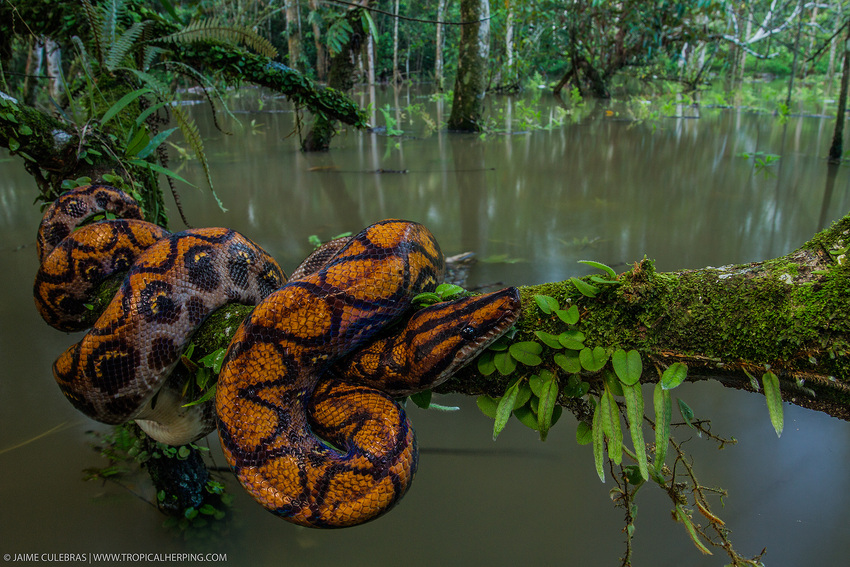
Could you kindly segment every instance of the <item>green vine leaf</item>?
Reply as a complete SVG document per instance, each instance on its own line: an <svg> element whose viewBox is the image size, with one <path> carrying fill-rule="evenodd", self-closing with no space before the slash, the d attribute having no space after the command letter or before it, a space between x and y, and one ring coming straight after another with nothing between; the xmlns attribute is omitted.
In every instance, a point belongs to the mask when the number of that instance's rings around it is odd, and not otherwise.
<svg viewBox="0 0 850 567"><path fill-rule="evenodd" d="M711 551L702 543L689 515L684 509L681 504L677 504L675 508L676 518L683 523L689 536L696 547L705 555L712 555Z"/></svg>
<svg viewBox="0 0 850 567"><path fill-rule="evenodd" d="M531 341L524 341L511 344L509 348L509 352L512 357L518 361L529 366L536 366L542 363L541 355L543 346L539 343Z"/></svg>
<svg viewBox="0 0 850 567"><path fill-rule="evenodd" d="M623 437L619 414L618 407L613 394L606 384L601 399L601 417L603 430L608 441L608 454L610 459L617 465L622 464L623 442Z"/></svg>
<svg viewBox="0 0 850 567"><path fill-rule="evenodd" d="M579 445L586 445L592 443L592 425L584 421L578 423L576 434L576 440Z"/></svg>
<svg viewBox="0 0 850 567"><path fill-rule="evenodd" d="M663 388L661 383L657 383L654 389L653 401L655 416L655 453L654 468L657 473L660 474L665 462L670 436L670 429L672 414L672 406L671 395L669 391Z"/></svg>
<svg viewBox="0 0 850 567"><path fill-rule="evenodd" d="M586 260L581 260L578 262L600 270L606 272L612 279L616 280L617 276L616 272L610 267L602 263L594 261Z"/></svg>
<svg viewBox="0 0 850 567"><path fill-rule="evenodd" d="M622 386L626 406L630 432L641 477L645 480L649 480L649 475L646 454L646 445L644 439L642 427L644 412L644 404L642 392L640 384L635 384Z"/></svg>
<svg viewBox="0 0 850 567"><path fill-rule="evenodd" d="M573 330L569 330L562 333L558 336L558 340L563 347L572 350L579 351L584 348L585 335L581 331Z"/></svg>
<svg viewBox="0 0 850 567"><path fill-rule="evenodd" d="M608 356L604 348L598 346L591 349L588 347L583 348L579 353L579 357L582 367L586 370L592 372L597 372L604 366L608 359Z"/></svg>
<svg viewBox="0 0 850 567"><path fill-rule="evenodd" d="M575 325L579 320L579 311L577 306L574 305L569 308L570 309L564 310L559 309L555 310L555 314L567 325Z"/></svg>
<svg viewBox="0 0 850 567"><path fill-rule="evenodd" d="M559 349L563 348L559 341L558 336L543 331L535 331L535 336L542 342L547 346L554 349Z"/></svg>
<svg viewBox="0 0 850 567"><path fill-rule="evenodd" d="M492 419L495 419L499 402L499 398L494 398L488 395L484 394L477 397L476 402L477 405L484 415Z"/></svg>
<svg viewBox="0 0 850 567"><path fill-rule="evenodd" d="M695 428L692 422L694 419L695 415L693 411L680 397L677 401L680 411L682 417L686 423L690 428L695 429ZM698 432L698 436L701 437L701 433Z"/></svg>
<svg viewBox="0 0 850 567"><path fill-rule="evenodd" d="M640 355L636 350L631 350L627 352L622 349L617 349L612 356L612 362L614 370L621 382L626 385L634 385L638 382L642 374L642 363Z"/></svg>
<svg viewBox="0 0 850 567"><path fill-rule="evenodd" d="M519 392L519 380L515 380L508 388L500 400L497 407L496 412L493 433L493 439L495 440L504 428L514 409L514 405Z"/></svg>
<svg viewBox="0 0 850 567"><path fill-rule="evenodd" d="M489 376L496 371L496 366L494 362L494 353L492 352L486 351L480 355L477 360L477 370L484 376Z"/></svg>
<svg viewBox="0 0 850 567"><path fill-rule="evenodd" d="M536 303L543 313L548 315L557 310L560 306L557 300L549 296L537 294L533 296Z"/></svg>
<svg viewBox="0 0 850 567"><path fill-rule="evenodd" d="M596 297L596 296L599 291L599 289L591 284L588 283L575 277L571 277L570 280L581 294L587 297L592 298Z"/></svg>
<svg viewBox="0 0 850 567"><path fill-rule="evenodd" d="M493 361L496 368L501 375L507 376L513 373L516 368L516 361L508 351L503 351L494 353Z"/></svg>
<svg viewBox="0 0 850 567"><path fill-rule="evenodd" d="M685 379L687 375L687 367L684 363L676 362L669 366L663 373L661 379L662 387L666 390L670 390L680 385Z"/></svg>
<svg viewBox="0 0 850 567"><path fill-rule="evenodd" d="M605 483L604 464L604 433L602 423L602 404L601 397L599 402L595 404L594 412L592 420L592 446L596 471L601 481Z"/></svg>
<svg viewBox="0 0 850 567"><path fill-rule="evenodd" d="M549 430L553 422L553 416L555 409L561 407L556 405L559 392L559 386L557 376L553 373L547 370L543 370L540 374L543 379L543 383L540 390L537 415L538 419L538 429L541 441L545 441Z"/></svg>
<svg viewBox="0 0 850 567"><path fill-rule="evenodd" d="M568 351L568 353L556 353L553 358L554 362L565 371L571 374L575 374L581 371L581 365L578 354L573 351Z"/></svg>
<svg viewBox="0 0 850 567"><path fill-rule="evenodd" d="M779 438L784 428L784 422L783 409L779 383L778 377L773 372L769 371L763 375L762 380L766 400L771 422L775 430Z"/></svg>

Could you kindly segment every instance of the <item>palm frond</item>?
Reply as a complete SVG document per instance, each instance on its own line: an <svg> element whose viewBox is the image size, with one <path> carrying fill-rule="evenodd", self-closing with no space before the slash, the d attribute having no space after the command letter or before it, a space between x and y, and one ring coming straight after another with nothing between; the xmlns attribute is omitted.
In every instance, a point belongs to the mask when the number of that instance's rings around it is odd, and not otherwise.
<svg viewBox="0 0 850 567"><path fill-rule="evenodd" d="M170 43L217 42L243 45L266 57L273 59L277 57L277 51L268 40L259 35L251 29L244 26L224 23L215 18L207 20L195 20L182 29L172 34L156 39L155 41Z"/></svg>

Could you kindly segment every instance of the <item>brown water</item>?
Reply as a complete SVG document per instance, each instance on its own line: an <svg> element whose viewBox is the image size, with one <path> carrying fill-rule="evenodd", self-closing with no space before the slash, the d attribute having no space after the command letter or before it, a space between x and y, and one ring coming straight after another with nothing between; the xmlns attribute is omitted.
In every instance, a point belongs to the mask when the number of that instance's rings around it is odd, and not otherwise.
<svg viewBox="0 0 850 567"><path fill-rule="evenodd" d="M448 255L474 249L482 260L472 271L469 284L546 282L586 273L577 260L594 259L622 269L647 254L661 271L745 262L778 256L796 248L820 228L850 210L850 175L844 166L827 195L825 161L832 120L793 116L784 126L773 116L702 108L699 118L670 118L640 123L623 120L629 110L621 106L546 130L526 131L506 120L521 117L520 100L491 100L495 125L509 131L484 137L452 134L403 121L403 139L349 131L338 137L329 154L305 155L297 150L293 113L285 101L266 99L258 113L257 93L249 90L232 101L246 130L226 137L202 120L216 187L230 212L222 213L206 193L182 186L180 191L192 225L224 225L240 230L264 246L289 270L310 251L309 234L329 238L385 217L402 217L428 224ZM225 533L200 541L185 541L160 527L164 518L135 494L151 497L144 483L127 486L82 481L83 469L106 464L90 448L89 430L107 430L75 412L52 382L50 363L76 339L50 329L37 316L30 295L36 269L34 235L39 217L33 182L16 160L0 163L0 222L4 237L0 253L3 373L0 378L1 553L226 553L229 565L498 565L537 564L616 565L622 552L622 511L612 507L607 494L613 483L599 484L589 448L575 445L575 421L567 415L544 443L514 420L496 442L491 441L492 421L479 414L473 400L451 396L439 401L460 406L458 413L410 410L424 452L412 490L391 514L362 527L328 532L296 528L263 511L230 479L236 516ZM767 546L766 563L773 566L843 565L850 550L850 497L846 488L850 430L847 423L786 404L784 436L775 438L762 397L725 389L715 384L697 384L677 391L718 434L736 437L740 443L719 453L701 438L689 441L702 483L729 489L724 508L715 502L740 552L754 556ZM649 485L639 493L634 565L724 565L722 550L703 558L670 517L667 497ZM395 110L419 102L438 121L449 107L412 92L378 92L375 106ZM762 171L738 154L759 151L783 156ZM528 104L547 120L559 115L546 97ZM190 161L179 172L201 184L200 167Z"/></svg>

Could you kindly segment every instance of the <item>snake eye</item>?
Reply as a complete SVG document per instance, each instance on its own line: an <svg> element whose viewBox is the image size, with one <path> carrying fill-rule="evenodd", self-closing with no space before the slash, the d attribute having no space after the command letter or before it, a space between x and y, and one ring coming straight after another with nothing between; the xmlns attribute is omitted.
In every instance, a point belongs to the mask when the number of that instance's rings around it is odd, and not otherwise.
<svg viewBox="0 0 850 567"><path fill-rule="evenodd" d="M478 335L478 330L473 326L465 326L460 333L464 339L469 340L475 339Z"/></svg>

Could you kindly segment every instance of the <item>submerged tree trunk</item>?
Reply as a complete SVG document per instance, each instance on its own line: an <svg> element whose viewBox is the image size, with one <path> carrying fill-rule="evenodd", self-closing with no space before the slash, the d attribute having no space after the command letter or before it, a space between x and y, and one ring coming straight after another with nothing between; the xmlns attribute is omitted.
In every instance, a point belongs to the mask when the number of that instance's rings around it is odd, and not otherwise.
<svg viewBox="0 0 850 567"><path fill-rule="evenodd" d="M314 43L316 51L316 61L315 65L317 77L319 81L324 81L327 77L327 58L325 48L321 40L321 30L318 17L312 17L312 28ZM318 0L310 0L310 10L317 16L318 8Z"/></svg>
<svg viewBox="0 0 850 567"><path fill-rule="evenodd" d="M848 94L848 81L850 81L850 26L848 26L848 33L844 45L844 58L836 116L836 122L833 137L828 156L829 163L840 163L843 151L843 131L846 118L846 106Z"/></svg>
<svg viewBox="0 0 850 567"><path fill-rule="evenodd" d="M360 9L351 9L345 17L352 29L347 42L343 46L340 51L331 58L328 73L328 87L341 92L348 92L353 88L357 71L357 61L363 48L363 43L366 36L366 31L363 27ZM314 114L313 122L301 145L303 151L328 151L331 140L335 132L334 122L322 113Z"/></svg>
<svg viewBox="0 0 850 567"><path fill-rule="evenodd" d="M289 66L296 70L300 69L301 40L298 27L298 11L297 0L287 0L285 7L287 41L289 56Z"/></svg>
<svg viewBox="0 0 850 567"><path fill-rule="evenodd" d="M436 27L435 65L435 77L436 87L439 92L442 92L444 88L443 65L443 25L437 22ZM437 17L437 21L442 22L443 17L445 10L445 6L446 0L438 0Z"/></svg>
<svg viewBox="0 0 850 567"><path fill-rule="evenodd" d="M462 26L459 50L458 70L455 82L453 104L448 124L449 130L475 132L481 131L481 119L483 115L489 57L489 0L461 0L461 20L468 23Z"/></svg>

